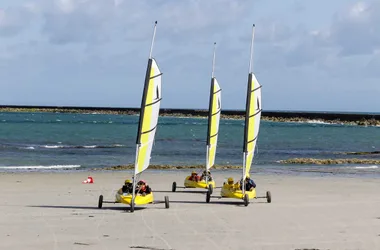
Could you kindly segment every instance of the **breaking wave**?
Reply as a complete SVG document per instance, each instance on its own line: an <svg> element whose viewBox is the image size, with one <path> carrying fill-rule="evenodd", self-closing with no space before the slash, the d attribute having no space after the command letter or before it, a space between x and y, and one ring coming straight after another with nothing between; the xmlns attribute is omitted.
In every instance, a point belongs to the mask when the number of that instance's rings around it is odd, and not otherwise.
<svg viewBox="0 0 380 250"><path fill-rule="evenodd" d="M105 148L114 148L125 147L125 145L117 144L113 144L111 145L46 145L40 146L38 147L49 149L88 149Z"/></svg>
<svg viewBox="0 0 380 250"><path fill-rule="evenodd" d="M45 169L72 169L81 167L81 165L58 165L44 166L40 166L36 165L38 166L0 166L0 169L3 170L29 170L36 169L34 170Z"/></svg>

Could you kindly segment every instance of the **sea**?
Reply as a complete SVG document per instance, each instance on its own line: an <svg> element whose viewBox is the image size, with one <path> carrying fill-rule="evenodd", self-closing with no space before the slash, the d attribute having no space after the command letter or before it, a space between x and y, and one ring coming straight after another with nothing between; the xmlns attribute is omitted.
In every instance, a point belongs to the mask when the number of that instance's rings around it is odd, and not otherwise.
<svg viewBox="0 0 380 250"><path fill-rule="evenodd" d="M120 165L133 164L135 159L138 116L130 115L91 114L3 112L0 116L0 172L9 171L15 172L30 171L85 171ZM338 124L327 124L320 121L311 121L302 123L288 122L275 122L261 121L257 146L251 172L261 174L324 175L380 177L379 165L371 164L311 165L297 164L284 164L279 161L295 158L337 159L346 158L380 159L380 154L358 155L345 155L346 152L363 152L380 151L380 127L368 127ZM177 165L185 166L205 164L206 150L207 118L160 117L150 164ZM243 161L243 138L244 120L221 119L216 159L216 165L241 165Z"/></svg>

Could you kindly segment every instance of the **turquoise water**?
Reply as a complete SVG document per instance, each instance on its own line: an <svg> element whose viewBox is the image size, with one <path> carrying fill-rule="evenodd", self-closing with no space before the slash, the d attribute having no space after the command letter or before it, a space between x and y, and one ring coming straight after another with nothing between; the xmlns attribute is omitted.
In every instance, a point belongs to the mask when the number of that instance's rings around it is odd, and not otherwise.
<svg viewBox="0 0 380 250"><path fill-rule="evenodd" d="M30 168L41 169L45 168L78 167L84 168L101 167L133 163L135 158L135 141L139 116L91 114L31 113L0 113L0 169L15 169ZM254 171L291 171L296 172L303 171L336 172L374 174L379 174L378 166L361 166L357 165L333 166L299 166L278 164L278 161L296 157L309 158L346 158L351 157L373 159L380 159L379 155L352 156L342 155L337 153L357 151L380 151L380 128L322 124L318 123L286 123L262 122L259 135L257 151L254 161ZM186 165L205 164L207 120L198 118L186 118L160 117L155 144L152 155L151 164L181 164ZM237 165L242 163L243 120L222 120L220 126L216 163L220 165L231 164Z"/></svg>

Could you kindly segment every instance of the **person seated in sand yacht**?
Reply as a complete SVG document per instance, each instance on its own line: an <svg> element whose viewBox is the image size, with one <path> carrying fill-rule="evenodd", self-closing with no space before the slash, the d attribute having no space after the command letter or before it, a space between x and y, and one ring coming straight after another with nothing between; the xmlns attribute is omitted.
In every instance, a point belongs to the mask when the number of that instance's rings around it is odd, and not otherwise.
<svg viewBox="0 0 380 250"><path fill-rule="evenodd" d="M205 169L202 174L200 179L203 180L205 180L205 182L207 177L207 181L213 181L212 180L211 172L209 171L205 172L207 171Z"/></svg>
<svg viewBox="0 0 380 250"><path fill-rule="evenodd" d="M147 195L145 194L150 194L151 192L151 188L147 184L145 180L141 180L137 183L137 187L136 189L138 194L142 195L143 196Z"/></svg>
<svg viewBox="0 0 380 250"><path fill-rule="evenodd" d="M118 191L119 194L127 193L130 193L130 195L133 191L133 185L131 180L127 179L122 187L122 189L121 187Z"/></svg>
<svg viewBox="0 0 380 250"><path fill-rule="evenodd" d="M232 177L229 177L227 181L227 183L224 183L224 187L230 189L232 191L237 191L235 190L239 188L239 183L236 183L235 185L234 180Z"/></svg>
<svg viewBox="0 0 380 250"><path fill-rule="evenodd" d="M198 175L194 170L188 180L198 182L200 180L200 176L198 176Z"/></svg>
<svg viewBox="0 0 380 250"><path fill-rule="evenodd" d="M256 185L255 182L251 179L249 173L248 175L247 173L246 178L244 182L245 186L245 190L248 191L252 191L255 187L256 189ZM242 179L240 182L240 189L242 189Z"/></svg>

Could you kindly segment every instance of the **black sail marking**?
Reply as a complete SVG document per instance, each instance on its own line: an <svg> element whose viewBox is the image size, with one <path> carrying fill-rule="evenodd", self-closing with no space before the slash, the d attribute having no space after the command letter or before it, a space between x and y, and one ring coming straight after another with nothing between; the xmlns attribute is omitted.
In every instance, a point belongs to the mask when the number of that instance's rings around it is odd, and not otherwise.
<svg viewBox="0 0 380 250"><path fill-rule="evenodd" d="M145 107L153 105L159 102L159 100L160 102L162 98L161 98L159 99L158 99L155 101L151 103L145 105Z"/></svg>
<svg viewBox="0 0 380 250"><path fill-rule="evenodd" d="M210 136L210 139L218 135L218 133L214 133L216 134Z"/></svg>
<svg viewBox="0 0 380 250"><path fill-rule="evenodd" d="M261 84L260 86L252 90L251 92L254 92L262 87Z"/></svg>
<svg viewBox="0 0 380 250"><path fill-rule="evenodd" d="M153 79L157 77L162 75L164 73L160 73L160 74L150 77L149 79Z"/></svg>
<svg viewBox="0 0 380 250"><path fill-rule="evenodd" d="M212 116L219 114L221 112L220 108L218 111L212 114Z"/></svg>
<svg viewBox="0 0 380 250"><path fill-rule="evenodd" d="M249 118L251 118L255 116L261 112L261 110L258 110L257 112L252 115L249 116Z"/></svg>
<svg viewBox="0 0 380 250"><path fill-rule="evenodd" d="M217 90L216 92L212 93L215 94L219 93L222 89Z"/></svg>
<svg viewBox="0 0 380 250"><path fill-rule="evenodd" d="M157 128L157 125L151 129L147 131L142 132L142 134L145 134L151 132Z"/></svg>
<svg viewBox="0 0 380 250"><path fill-rule="evenodd" d="M159 99L159 88L157 84L156 89L156 99Z"/></svg>
<svg viewBox="0 0 380 250"><path fill-rule="evenodd" d="M255 138L247 142L247 144L254 142L257 138L257 135Z"/></svg>
<svg viewBox="0 0 380 250"><path fill-rule="evenodd" d="M259 97L257 97L257 110L260 110L260 106Z"/></svg>

